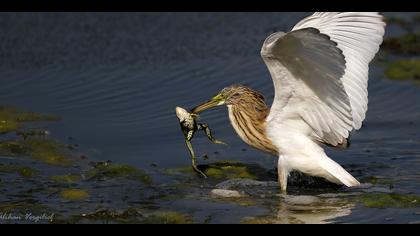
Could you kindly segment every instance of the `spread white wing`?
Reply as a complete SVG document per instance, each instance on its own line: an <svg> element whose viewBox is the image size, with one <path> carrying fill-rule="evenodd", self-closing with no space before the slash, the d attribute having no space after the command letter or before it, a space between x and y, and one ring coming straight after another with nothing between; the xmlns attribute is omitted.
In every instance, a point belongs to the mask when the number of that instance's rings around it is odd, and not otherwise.
<svg viewBox="0 0 420 236"><path fill-rule="evenodd" d="M368 65L379 49L384 33L385 24L381 15L377 13L361 12L346 12L340 13L329 12L325 13L315 13L299 22L288 34L276 33L267 38L261 50L261 54L271 74L275 88L275 98L267 119L268 123L287 123L291 124L293 120L302 119L311 127L311 136L317 140L335 146L345 141L351 130L360 128L367 109L367 95Z"/></svg>

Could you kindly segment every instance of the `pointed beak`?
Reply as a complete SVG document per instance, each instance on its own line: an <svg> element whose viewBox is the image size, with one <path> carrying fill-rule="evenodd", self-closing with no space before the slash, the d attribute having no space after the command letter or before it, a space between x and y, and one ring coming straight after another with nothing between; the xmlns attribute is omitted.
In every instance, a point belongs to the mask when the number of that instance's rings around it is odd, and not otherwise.
<svg viewBox="0 0 420 236"><path fill-rule="evenodd" d="M223 105L225 102L221 95L214 96L211 100L197 106L191 110L192 113L197 114L208 109L218 106Z"/></svg>

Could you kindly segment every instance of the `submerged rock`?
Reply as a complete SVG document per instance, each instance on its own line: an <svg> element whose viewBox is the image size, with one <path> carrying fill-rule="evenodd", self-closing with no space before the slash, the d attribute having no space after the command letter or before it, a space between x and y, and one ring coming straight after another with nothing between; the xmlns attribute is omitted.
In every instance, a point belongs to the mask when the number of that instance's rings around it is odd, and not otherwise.
<svg viewBox="0 0 420 236"><path fill-rule="evenodd" d="M246 195L239 193L241 192L234 190L218 189L214 189L210 191L213 196L227 198L237 198L245 196Z"/></svg>
<svg viewBox="0 0 420 236"><path fill-rule="evenodd" d="M308 205L320 202L321 200L319 197L307 195L291 196L293 195L283 195L282 197L287 204L294 205Z"/></svg>

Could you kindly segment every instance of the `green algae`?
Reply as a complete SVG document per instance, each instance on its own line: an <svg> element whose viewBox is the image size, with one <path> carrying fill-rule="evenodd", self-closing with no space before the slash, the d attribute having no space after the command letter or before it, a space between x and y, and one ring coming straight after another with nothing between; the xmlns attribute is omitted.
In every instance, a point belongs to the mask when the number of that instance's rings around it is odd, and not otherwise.
<svg viewBox="0 0 420 236"><path fill-rule="evenodd" d="M15 156L24 155L28 153L29 151L29 149L25 146L23 142L19 141L11 140L13 141L6 141L0 142L0 155L9 156Z"/></svg>
<svg viewBox="0 0 420 236"><path fill-rule="evenodd" d="M52 165L69 165L68 159L66 158L58 151L59 145L53 141L46 139L28 139L28 137L35 136L46 135L48 131L40 130L33 130L21 131L20 123L24 122L45 121L55 121L60 119L58 116L48 115L32 112L26 112L20 111L14 108L0 106L0 134L16 131L16 134L23 137L24 141L16 140L8 141L0 143L0 155L17 156L25 155Z"/></svg>
<svg viewBox="0 0 420 236"><path fill-rule="evenodd" d="M60 193L60 197L64 199L75 201L78 201L83 200L89 197L89 195L85 190L77 189L63 189Z"/></svg>
<svg viewBox="0 0 420 236"><path fill-rule="evenodd" d="M220 178L225 177L225 175L223 171L221 169L217 168L210 167L205 170L205 174L210 177Z"/></svg>
<svg viewBox="0 0 420 236"><path fill-rule="evenodd" d="M48 115L32 112L21 112L17 111L17 117L16 117L18 122L22 122L39 121L57 121L61 119L61 117L54 115Z"/></svg>
<svg viewBox="0 0 420 236"><path fill-rule="evenodd" d="M240 220L241 225L242 224L275 224L278 222L272 217L245 217Z"/></svg>
<svg viewBox="0 0 420 236"><path fill-rule="evenodd" d="M403 54L416 54L420 53L420 32L415 32L417 33L410 33L397 37L393 37L385 39L382 45L382 49L383 48L394 53Z"/></svg>
<svg viewBox="0 0 420 236"><path fill-rule="evenodd" d="M3 133L7 133L13 131L17 131L20 127L20 123L24 122L43 121L55 121L60 119L60 117L51 115L47 115L31 112L26 112L20 111L14 108L6 107L1 107L0 105L0 134Z"/></svg>
<svg viewBox="0 0 420 236"><path fill-rule="evenodd" d="M74 216L68 221L73 223L84 222L91 222L114 223L137 224L182 224L193 223L191 216L186 214L172 211L162 211L148 212L142 209L134 208L129 208L124 210L106 209L99 209L94 212Z"/></svg>
<svg viewBox="0 0 420 236"><path fill-rule="evenodd" d="M28 178L30 178L40 172L38 170L31 167L23 166L10 165L6 165L0 164L0 173L16 173L23 177Z"/></svg>
<svg viewBox="0 0 420 236"><path fill-rule="evenodd" d="M141 219L140 223L149 224L183 224L192 223L192 221L190 217L184 214L176 212L170 211L166 211L162 212L155 212L147 216L142 220Z"/></svg>
<svg viewBox="0 0 420 236"><path fill-rule="evenodd" d="M210 166L206 168L204 173L208 176L210 177L228 179L237 178L241 178L256 179L256 176L255 176L248 171L247 167L243 166L231 165L227 166Z"/></svg>
<svg viewBox="0 0 420 236"><path fill-rule="evenodd" d="M14 120L8 120L2 117L0 117L0 134L3 133L7 133L18 129L18 123Z"/></svg>
<svg viewBox="0 0 420 236"><path fill-rule="evenodd" d="M61 183L75 183L81 181L82 177L80 175L76 174L69 174L67 175L59 175L51 176L50 179L56 182Z"/></svg>
<svg viewBox="0 0 420 236"><path fill-rule="evenodd" d="M288 216L290 217L281 218L277 216L257 216L255 217L245 217L240 220L240 224L304 224L305 222L301 220Z"/></svg>
<svg viewBox="0 0 420 236"><path fill-rule="evenodd" d="M24 142L30 147L30 156L45 163L50 165L63 166L70 166L72 162L71 162L69 158L64 155L59 149L62 148L62 145L51 140L37 139L33 139Z"/></svg>
<svg viewBox="0 0 420 236"><path fill-rule="evenodd" d="M250 200L241 200L237 202L238 205L239 203L239 205L247 207L251 206L255 206L256 204L254 201Z"/></svg>
<svg viewBox="0 0 420 236"><path fill-rule="evenodd" d="M5 141L0 143L0 155L16 157L17 156L28 156L32 158L43 162L50 165L59 166L71 166L72 162L64 153L62 150L64 145L58 143L53 140L47 139L28 139L26 140L19 140Z"/></svg>
<svg viewBox="0 0 420 236"><path fill-rule="evenodd" d="M16 134L22 137L24 140L28 138L29 137L45 137L48 133L48 131L44 130L31 129L29 130L24 130L16 131Z"/></svg>
<svg viewBox="0 0 420 236"><path fill-rule="evenodd" d="M247 167L245 166L222 166L221 169L224 173L225 172L228 178L243 178L256 179L256 176L250 173Z"/></svg>
<svg viewBox="0 0 420 236"><path fill-rule="evenodd" d="M32 177L39 172L39 171L33 168L29 167L21 167L19 168L18 168L17 172L22 176L27 178L31 178Z"/></svg>
<svg viewBox="0 0 420 236"><path fill-rule="evenodd" d="M169 175L183 174L194 174L194 171L191 166L185 166L187 167L173 168L165 168L163 171L164 174Z"/></svg>
<svg viewBox="0 0 420 236"><path fill-rule="evenodd" d="M33 213L37 213L51 211L48 207L43 204L39 203L37 200L33 199L25 199L21 200L14 200L6 202L1 202L0 205L0 212L5 213L21 213L25 214L29 212Z"/></svg>
<svg viewBox="0 0 420 236"><path fill-rule="evenodd" d="M410 59L406 60L400 60L394 61L388 64L386 69L385 70L385 74L389 79L400 80L405 80L409 79L420 80L420 60L414 59Z"/></svg>
<svg viewBox="0 0 420 236"><path fill-rule="evenodd" d="M394 193L389 194L385 193L369 193L365 194L362 194L357 197L357 200L365 206L372 208L405 208L420 207L420 196L412 195L406 195Z"/></svg>
<svg viewBox="0 0 420 236"><path fill-rule="evenodd" d="M374 185L388 185L391 189L395 183L395 181L389 179L379 178L375 176L369 176L362 179L361 178L361 182L366 183L366 182L370 183Z"/></svg>
<svg viewBox="0 0 420 236"><path fill-rule="evenodd" d="M238 205L243 207L247 207L256 206L257 204L255 201L247 196L243 196L241 197L236 198L222 197L217 197L213 198L214 201L220 203L225 203Z"/></svg>
<svg viewBox="0 0 420 236"><path fill-rule="evenodd" d="M47 115L31 112L23 112L13 108L5 107L0 107L0 133L7 133L15 130L17 135L21 136L24 140L12 140L0 142L0 155L16 157L17 156L28 156L32 158L43 162L50 165L65 166L71 165L71 161L64 154L61 150L63 149L63 145L44 137L48 132L44 130L20 130L20 122L47 121L54 121L60 119L58 116ZM37 136L44 136L41 138Z"/></svg>
<svg viewBox="0 0 420 236"><path fill-rule="evenodd" d="M198 168L205 173L208 177L218 179L232 179L236 178L253 179L268 179L267 170L255 164L246 164L234 161L220 161L208 164L200 165L199 164ZM182 174L189 174L187 175L195 174L191 167L183 167L179 168L173 168L165 169L164 173L169 175Z"/></svg>
<svg viewBox="0 0 420 236"><path fill-rule="evenodd" d="M120 164L114 164L106 162L100 162L95 165L93 169L89 170L85 175L89 179L104 177L109 178L124 178L139 181L145 184L151 184L152 180L150 176L145 173L144 171L128 165Z"/></svg>
<svg viewBox="0 0 420 236"><path fill-rule="evenodd" d="M139 217L142 217L142 215L138 210L134 209L128 209L121 212L111 209L99 209L94 212L75 216L72 217L71 221L75 223L82 221L100 222L105 223L109 223L113 222L120 223L133 223L137 222Z"/></svg>

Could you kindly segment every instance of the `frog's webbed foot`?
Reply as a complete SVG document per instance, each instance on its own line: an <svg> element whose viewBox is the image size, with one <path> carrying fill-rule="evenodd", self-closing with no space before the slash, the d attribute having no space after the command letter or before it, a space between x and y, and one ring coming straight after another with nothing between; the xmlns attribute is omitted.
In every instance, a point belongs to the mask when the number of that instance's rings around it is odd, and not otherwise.
<svg viewBox="0 0 420 236"><path fill-rule="evenodd" d="M197 160L191 144L190 140L186 139L185 141L191 155L192 161L192 166L193 170L200 174L202 177L207 178L207 177L202 171L198 169L197 164Z"/></svg>
<svg viewBox="0 0 420 236"><path fill-rule="evenodd" d="M198 124L198 128L202 130L204 130L204 131L206 134L209 140L216 144L228 145L225 142L218 140L214 138L208 125L206 124Z"/></svg>

